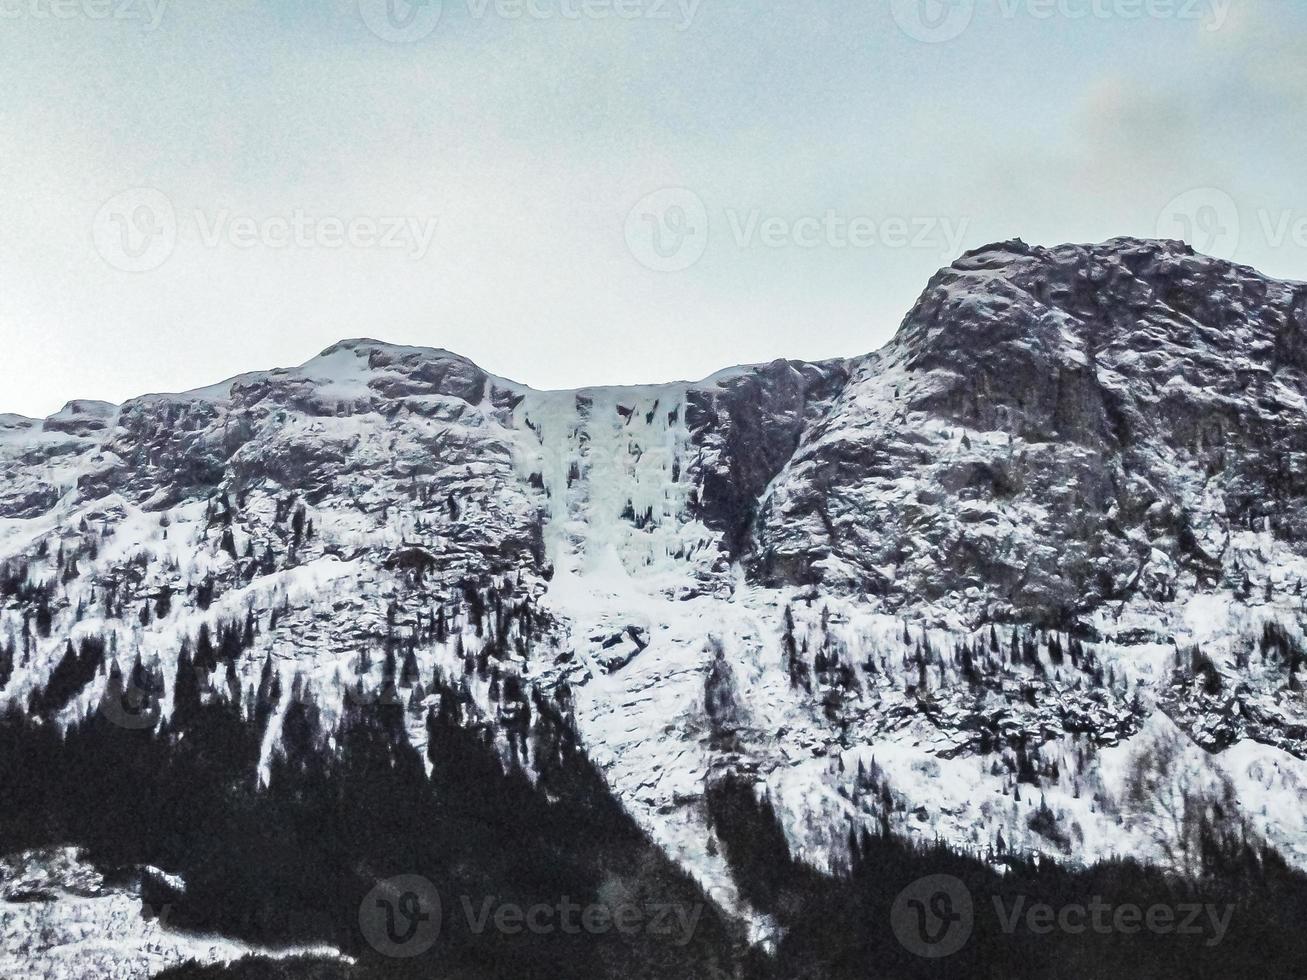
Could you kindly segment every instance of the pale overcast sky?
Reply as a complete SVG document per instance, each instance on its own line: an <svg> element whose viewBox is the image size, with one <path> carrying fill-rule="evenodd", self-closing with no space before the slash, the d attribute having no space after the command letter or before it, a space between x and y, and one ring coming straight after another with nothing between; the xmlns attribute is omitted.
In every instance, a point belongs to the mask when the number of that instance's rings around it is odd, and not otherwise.
<svg viewBox="0 0 1307 980"><path fill-rule="evenodd" d="M1178 237L1284 277L1307 279L1307 3L1270 0L424 0L0 0L0 410L43 416L74 397L119 401L141 393L201 386L245 370L300 363L340 338L359 336L454 349L493 371L542 388L700 377L732 363L859 354L884 344L934 271L964 249L1014 236L1045 244L1132 235Z"/></svg>

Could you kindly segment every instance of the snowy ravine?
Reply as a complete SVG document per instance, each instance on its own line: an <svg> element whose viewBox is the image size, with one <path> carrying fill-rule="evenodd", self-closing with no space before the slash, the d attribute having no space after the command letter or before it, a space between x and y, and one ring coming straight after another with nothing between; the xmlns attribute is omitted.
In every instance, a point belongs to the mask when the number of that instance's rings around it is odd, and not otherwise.
<svg viewBox="0 0 1307 980"><path fill-rule="evenodd" d="M264 777L291 697L313 697L329 727L361 676L374 688L386 635L410 641L420 677L460 673L461 654L483 646L467 614L466 589L508 582L536 614L503 640L501 669L565 708L617 797L660 846L764 939L772 925L739 898L707 813L704 786L723 772L748 773L777 808L794 852L821 869L842 867L850 828L879 828L984 854L1041 852L1078 865L1121 853L1184 870L1196 846L1173 801L1184 798L1307 867L1307 656L1302 626L1307 545L1307 285L1278 282L1173 243L1126 240L1045 250L1013 241L972 252L936 276L885 349L845 361L736 367L699 382L538 393L447 352L351 339L296 368L247 374L209 388L112 404L75 401L45 421L0 415L0 657L0 697L27 711L73 642L98 635L125 672L138 657L171 685L181 644L234 623L248 635L232 671L249 707L269 661L282 690L264 737ZM110 671L98 670L49 720L63 724L100 708ZM412 688L411 740L424 744L423 708L435 697ZM504 708L475 676L467 689L489 718ZM230 689L220 670L208 696Z"/></svg>

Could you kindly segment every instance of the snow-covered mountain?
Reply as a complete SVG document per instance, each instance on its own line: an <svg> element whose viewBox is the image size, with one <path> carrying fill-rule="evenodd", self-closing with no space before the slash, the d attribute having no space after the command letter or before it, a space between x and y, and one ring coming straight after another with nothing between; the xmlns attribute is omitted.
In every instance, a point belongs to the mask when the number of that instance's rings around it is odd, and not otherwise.
<svg viewBox="0 0 1307 980"><path fill-rule="evenodd" d="M1307 564L1307 285L1276 281L1174 243L1120 239L1093 246L1032 247L1016 240L972 251L933 278L889 345L862 358L735 367L694 383L536 392L448 352L350 339L294 369L253 372L204 389L110 404L75 401L45 421L0 415L0 698L57 726L110 710L134 662L163 679L160 717L171 715L179 650L205 635L241 637L213 660L204 697L267 701L261 770L266 779L284 743L281 724L294 700L312 701L330 731L350 692L385 689L384 648L401 650L410 741L424 747L435 677L455 678L504 743L523 717L507 686L560 708L617 797L656 843L760 938L775 924L740 894L705 803L705 787L727 773L746 775L775 807L793 852L821 870L847 865L850 829L882 829L984 855L1042 853L1075 865L1118 854L1190 871L1212 826L1260 840L1307 869L1307 723L1302 586ZM86 636L104 640L103 661L79 672L75 647Z"/></svg>

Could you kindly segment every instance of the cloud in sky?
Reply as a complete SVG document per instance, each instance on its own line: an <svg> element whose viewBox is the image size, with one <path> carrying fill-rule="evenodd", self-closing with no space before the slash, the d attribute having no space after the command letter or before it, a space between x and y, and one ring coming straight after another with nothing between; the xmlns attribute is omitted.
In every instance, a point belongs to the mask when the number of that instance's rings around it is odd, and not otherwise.
<svg viewBox="0 0 1307 980"><path fill-rule="evenodd" d="M0 365L0 410L46 415L72 396L109 398L200 385L245 369L299 362L341 337L363 335L459 350L492 370L543 388L701 376L735 361L859 354L885 342L932 273L962 249L1016 235L1042 243L1155 233L1167 203L1190 189L1213 187L1235 202L1240 217L1235 256L1279 275L1307 278L1307 247L1273 231L1307 215L1302 190L1305 12L1250 0L1175 0L1170 15L1130 16L1139 5L1111 0L977 0L965 30L947 42L923 42L902 31L890 0L840 6L809 0L771 6L722 0L451 0L410 8L405 0L115 1L104 20L97 0L0 0ZM648 251L691 243L695 260L671 272L651 268ZM654 215L632 209L665 187L691 192ZM169 214L129 196L141 187L161 194ZM379 38L380 33L418 31L411 41Z"/></svg>

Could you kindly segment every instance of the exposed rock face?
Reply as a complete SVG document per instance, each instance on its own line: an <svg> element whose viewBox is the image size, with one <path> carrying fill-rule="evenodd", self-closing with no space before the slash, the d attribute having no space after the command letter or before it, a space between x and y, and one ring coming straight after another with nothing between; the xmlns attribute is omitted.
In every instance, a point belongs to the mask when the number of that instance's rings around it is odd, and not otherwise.
<svg viewBox="0 0 1307 980"><path fill-rule="evenodd" d="M413 655L405 676L463 678L462 698L503 729L527 717L501 683L562 704L619 796L659 843L730 900L730 872L705 820L704 778L725 766L766 781L798 852L816 864L838 861L852 824L983 847L1000 837L1013 849L1041 850L1026 809L1037 797L1079 830L1078 853L1163 859L1145 813L1131 812L1120 782L1145 740L1179 740L1200 785L1234 784L1278 805L1245 812L1250 828L1307 866L1307 711L1301 614L1307 526L1307 290L1167 243L1124 241L1046 249L1012 242L974 251L937 275L884 350L848 361L735 367L697 383L535 392L447 352L346 340L298 368L252 373L200 391L140 398L118 407L76 402L45 422L0 415L0 697L64 723L96 708L114 673L69 665L59 676L82 682L67 699L41 699L71 638L98 635L124 667L137 656L170 687L182 640L230 623L249 624L239 648L206 682L205 697L262 689L264 664L280 678L280 699L261 694L265 771L291 698L312 698L330 727L346 694L383 685L382 650ZM423 714L437 697L402 679L414 745L426 744Z"/></svg>
<svg viewBox="0 0 1307 980"><path fill-rule="evenodd" d="M765 502L756 533L756 568L769 581L823 582L887 597L895 607L965 595L974 617L1068 623L1081 613L1140 592L1163 600L1177 588L1231 584L1239 566L1224 560L1231 528L1266 528L1277 546L1291 548L1303 537L1307 426L1302 415L1307 389L1300 339L1307 321L1307 286L1271 281L1250 269L1201 257L1177 243L1118 240L1098 246L1045 249L1013 242L974 251L934 277L889 347L856 363L852 380L830 413L817 423Z"/></svg>
<svg viewBox="0 0 1307 980"><path fill-rule="evenodd" d="M763 492L792 457L806 428L823 416L848 379L848 371L842 363L811 364L781 360L726 379L717 388L692 390L687 397L687 423L696 446L715 455L716 465L704 467L697 511L709 528L722 534L732 557L739 557L747 546L750 528Z"/></svg>
<svg viewBox="0 0 1307 980"><path fill-rule="evenodd" d="M90 436L106 429L111 422L116 412L116 406L105 402L75 400L67 403L61 411L44 420L42 427L46 432L60 432L73 435Z"/></svg>

